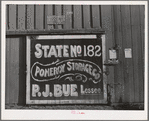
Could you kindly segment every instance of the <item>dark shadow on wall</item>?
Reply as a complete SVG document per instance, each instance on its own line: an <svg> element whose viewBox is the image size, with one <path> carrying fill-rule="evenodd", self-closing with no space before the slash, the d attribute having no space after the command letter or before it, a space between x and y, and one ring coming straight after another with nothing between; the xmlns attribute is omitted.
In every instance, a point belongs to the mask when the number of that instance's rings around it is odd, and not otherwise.
<svg viewBox="0 0 149 121"><path fill-rule="evenodd" d="M19 61L19 93L18 97L19 95L18 100L18 105L25 105L26 103L26 37L24 36L23 35L20 39L20 43L19 47L20 46Z"/></svg>

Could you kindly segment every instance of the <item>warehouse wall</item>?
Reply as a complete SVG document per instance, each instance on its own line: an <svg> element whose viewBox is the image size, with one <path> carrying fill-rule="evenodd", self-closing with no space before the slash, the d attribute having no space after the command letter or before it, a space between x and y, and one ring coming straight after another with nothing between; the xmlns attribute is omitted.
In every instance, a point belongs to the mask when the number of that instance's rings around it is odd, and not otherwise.
<svg viewBox="0 0 149 121"><path fill-rule="evenodd" d="M34 31L42 30L61 29L82 29L97 28L101 28L101 9L99 5L55 5L7 5L6 10L7 8L7 21L6 19L7 26L6 24L7 31L17 31L17 30L21 31L28 30L36 30ZM47 24L47 16L55 16L53 15L60 16L65 15L65 20L64 24L55 25L53 24Z"/></svg>
<svg viewBox="0 0 149 121"><path fill-rule="evenodd" d="M136 6L113 6L113 17L114 25L113 34L115 43L119 45L120 46L119 51L118 57L120 61L120 63L118 66L114 67L114 77L115 83L119 83L122 85L115 85L115 102L131 102L142 103L144 100L144 40L144 6L140 6L134 5ZM131 48L132 50L132 58L125 58L124 51L125 48Z"/></svg>
<svg viewBox="0 0 149 121"><path fill-rule="evenodd" d="M109 75L107 75L107 84L111 84L111 100L113 103L130 102L134 102L139 103L144 102L144 39L144 6L138 6L118 5L114 6L106 5L107 6L87 5L82 6L76 5L67 5L69 6L61 5L8 5L7 8L7 13L6 26L7 30L6 49L6 87L6 103L25 103L25 80L26 82L25 75L26 68L25 61L25 36L17 36L22 34L23 35L33 34L38 34L39 32L43 34L47 31L49 32L53 30L84 30L84 31L89 29L93 30L100 29L104 29L106 33L105 35L106 41L106 59L109 60L109 54L108 52L109 48L113 47L117 44L119 46L118 53L118 58L120 62L118 65L114 66L107 67L107 71L109 68ZM67 12L66 20L64 24L58 25L47 24L47 15L66 15ZM132 58L125 58L124 51L125 48L132 48ZM74 14L67 14L71 12ZM34 33L29 33L31 31ZM16 35L12 36L9 35Z"/></svg>
<svg viewBox="0 0 149 121"><path fill-rule="evenodd" d="M18 36L17 37L9 36L6 40L6 77L5 94L6 94L5 99L5 103L8 104L25 104L26 90L26 48L26 41L24 37Z"/></svg>

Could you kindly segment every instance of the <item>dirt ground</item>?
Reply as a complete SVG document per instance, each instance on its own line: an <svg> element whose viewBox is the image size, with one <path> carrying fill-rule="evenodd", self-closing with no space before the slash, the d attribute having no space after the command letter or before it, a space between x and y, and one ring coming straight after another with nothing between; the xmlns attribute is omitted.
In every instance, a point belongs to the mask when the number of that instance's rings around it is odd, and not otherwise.
<svg viewBox="0 0 149 121"><path fill-rule="evenodd" d="M144 107L141 105L131 105L125 104L120 106L116 106L100 105L26 105L22 106L20 105L13 104L9 105L5 105L5 109L40 109L44 110L42 109L49 110L144 110Z"/></svg>

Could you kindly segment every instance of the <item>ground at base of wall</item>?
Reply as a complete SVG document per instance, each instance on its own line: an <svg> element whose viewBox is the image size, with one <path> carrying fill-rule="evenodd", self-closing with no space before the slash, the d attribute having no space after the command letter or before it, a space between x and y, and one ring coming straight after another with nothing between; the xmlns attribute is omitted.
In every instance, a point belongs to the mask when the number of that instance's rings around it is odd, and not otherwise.
<svg viewBox="0 0 149 121"><path fill-rule="evenodd" d="M117 105L112 104L112 107L116 110L144 110L144 104L135 103L137 104L133 103L125 103L121 104L117 104Z"/></svg>
<svg viewBox="0 0 149 121"><path fill-rule="evenodd" d="M8 109L42 109L57 110L113 110L115 109L111 106L103 105L105 106L93 105L45 105L47 106L43 105L27 105L23 106L15 105L6 105L5 108Z"/></svg>
<svg viewBox="0 0 149 121"><path fill-rule="evenodd" d="M116 106L100 105L26 105L22 106L14 104L9 105L11 104L7 105L5 105L5 109L35 109L39 110L37 109L54 110L144 110L144 107L142 106L136 105L138 106L134 105L122 105Z"/></svg>

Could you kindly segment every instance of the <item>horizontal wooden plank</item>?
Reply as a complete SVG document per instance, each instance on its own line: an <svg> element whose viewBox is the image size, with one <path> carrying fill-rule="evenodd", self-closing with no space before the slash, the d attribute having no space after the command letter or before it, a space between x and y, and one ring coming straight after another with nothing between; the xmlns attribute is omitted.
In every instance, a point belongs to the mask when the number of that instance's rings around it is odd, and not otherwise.
<svg viewBox="0 0 149 121"><path fill-rule="evenodd" d="M61 29L61 30L56 29L58 30L53 29L55 30L48 30L44 31L40 30L35 30L21 31L7 31L6 34L9 35L34 35L38 34L43 35L54 35L52 34L57 35L62 34L60 35L69 34L103 34L106 32L104 30L100 29L78 29L64 30Z"/></svg>
<svg viewBox="0 0 149 121"><path fill-rule="evenodd" d="M103 100L31 100L27 103L30 104L106 104L108 103Z"/></svg>

